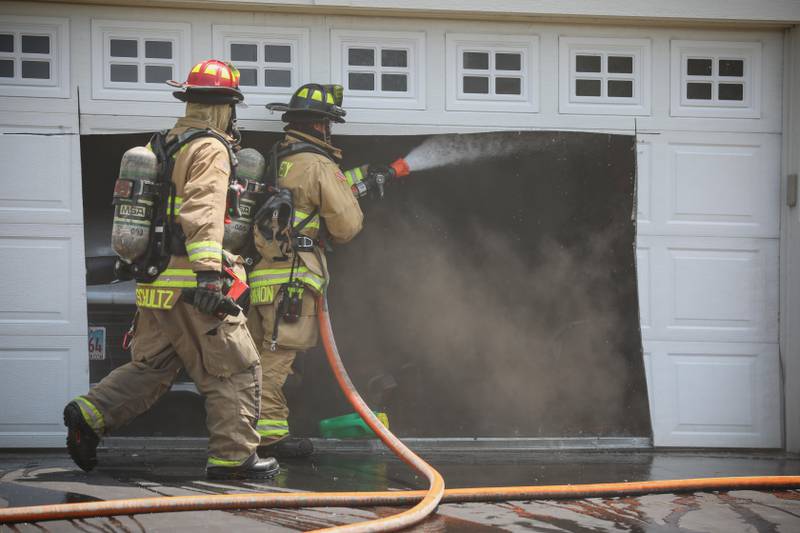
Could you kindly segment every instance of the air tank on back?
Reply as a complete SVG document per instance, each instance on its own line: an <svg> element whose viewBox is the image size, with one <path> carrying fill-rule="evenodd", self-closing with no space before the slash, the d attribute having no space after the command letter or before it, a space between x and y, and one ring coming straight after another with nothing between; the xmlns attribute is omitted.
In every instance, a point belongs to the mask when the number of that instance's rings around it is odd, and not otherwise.
<svg viewBox="0 0 800 533"><path fill-rule="evenodd" d="M127 150L121 159L119 177L115 184L113 199L114 215L112 230L112 248L116 254L126 262L131 263L145 254L148 248L154 198L153 187L145 186L143 182L155 183L157 176L157 157L145 147L139 146Z"/></svg>
<svg viewBox="0 0 800 533"><path fill-rule="evenodd" d="M238 162L236 169L238 179L247 181L247 187L240 195L240 216L231 218L230 223L225 224L223 247L234 253L239 253L248 243L251 236L251 230L253 223L253 217L257 208L259 200L264 197L263 177L265 168L265 158L256 150L252 148L244 148L236 154Z"/></svg>

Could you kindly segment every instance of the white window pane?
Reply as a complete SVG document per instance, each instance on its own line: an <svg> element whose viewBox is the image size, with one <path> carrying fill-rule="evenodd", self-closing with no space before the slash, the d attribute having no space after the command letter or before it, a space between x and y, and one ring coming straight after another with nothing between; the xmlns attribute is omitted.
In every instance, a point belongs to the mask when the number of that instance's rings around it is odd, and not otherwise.
<svg viewBox="0 0 800 533"><path fill-rule="evenodd" d="M239 69L240 74L240 78L239 83L243 86L258 86L257 75L258 71L255 69L246 68L248 69Z"/></svg>
<svg viewBox="0 0 800 533"><path fill-rule="evenodd" d="M291 71L287 70L283 70L265 69L265 85L268 87L291 87Z"/></svg>
<svg viewBox="0 0 800 533"><path fill-rule="evenodd" d="M130 65L110 64L110 80L113 82L138 82L138 69L137 65Z"/></svg>
<svg viewBox="0 0 800 533"><path fill-rule="evenodd" d="M712 59L703 59L691 58L687 60L687 75L693 75L708 76L712 75Z"/></svg>
<svg viewBox="0 0 800 533"><path fill-rule="evenodd" d="M348 74L349 89L354 90L369 90L371 91L375 89L375 84L374 75L370 73L351 73Z"/></svg>
<svg viewBox="0 0 800 533"><path fill-rule="evenodd" d="M381 65L385 67L408 67L407 56L407 50L399 50L383 49L381 52Z"/></svg>
<svg viewBox="0 0 800 533"><path fill-rule="evenodd" d="M482 52L464 52L463 57L463 68L465 69L488 70L489 66L489 57L488 53Z"/></svg>
<svg viewBox="0 0 800 533"><path fill-rule="evenodd" d="M499 70L521 71L521 54L513 53L497 53L495 56L495 68Z"/></svg>
<svg viewBox="0 0 800 533"><path fill-rule="evenodd" d="M512 95L521 95L521 79L517 78L497 77L495 80L495 94Z"/></svg>
<svg viewBox="0 0 800 533"><path fill-rule="evenodd" d="M110 55L113 57L138 57L138 43L136 40L122 39L111 39L110 44Z"/></svg>
<svg viewBox="0 0 800 533"><path fill-rule="evenodd" d="M607 93L608 97L633 97L633 80L608 80Z"/></svg>
<svg viewBox="0 0 800 533"><path fill-rule="evenodd" d="M744 60L719 59L719 75L721 76L742 77L744 73Z"/></svg>
<svg viewBox="0 0 800 533"><path fill-rule="evenodd" d="M0 34L0 52L14 52L14 34Z"/></svg>
<svg viewBox="0 0 800 533"><path fill-rule="evenodd" d="M145 41L145 58L172 59L172 41Z"/></svg>
<svg viewBox="0 0 800 533"><path fill-rule="evenodd" d="M50 79L50 66L49 61L29 61L23 60L21 63L21 77L29 79Z"/></svg>
<svg viewBox="0 0 800 533"><path fill-rule="evenodd" d="M382 74L381 79L381 87L383 91L398 92L407 92L407 75L403 74Z"/></svg>
<svg viewBox="0 0 800 533"><path fill-rule="evenodd" d="M711 83L687 83L687 99L704 100L711 100L712 88Z"/></svg>
<svg viewBox="0 0 800 533"><path fill-rule="evenodd" d="M481 76L464 76L463 81L463 92L469 94L489 94L489 78Z"/></svg>
<svg viewBox="0 0 800 533"><path fill-rule="evenodd" d="M257 62L258 46L255 44L250 44L232 43L230 46L230 55L231 61L235 62L240 61L253 62Z"/></svg>
<svg viewBox="0 0 800 533"><path fill-rule="evenodd" d="M284 63L291 63L291 47L287 45L265 45L265 61L269 62Z"/></svg>
<svg viewBox="0 0 800 533"><path fill-rule="evenodd" d="M3 59L5 60L0 60L0 77L5 78L14 78L14 60L7 60Z"/></svg>
<svg viewBox="0 0 800 533"><path fill-rule="evenodd" d="M145 83L163 83L172 78L172 66L159 66L147 65L145 68Z"/></svg>
<svg viewBox="0 0 800 533"><path fill-rule="evenodd" d="M743 101L743 84L739 83L720 83L718 87L718 96L719 100L736 101Z"/></svg>
<svg viewBox="0 0 800 533"><path fill-rule="evenodd" d="M21 35L21 48L23 53L27 53L50 54L50 37L48 36Z"/></svg>
<svg viewBox="0 0 800 533"><path fill-rule="evenodd" d="M597 55L576 55L576 72L601 72L601 56Z"/></svg>
<svg viewBox="0 0 800 533"><path fill-rule="evenodd" d="M352 66L375 66L375 52L373 49L359 48L350 48L348 51L348 64Z"/></svg>
<svg viewBox="0 0 800 533"><path fill-rule="evenodd" d="M633 57L629 56L608 56L608 73L633 73Z"/></svg>
<svg viewBox="0 0 800 533"><path fill-rule="evenodd" d="M575 92L576 96L601 96L601 81L594 79L577 79L576 81Z"/></svg>

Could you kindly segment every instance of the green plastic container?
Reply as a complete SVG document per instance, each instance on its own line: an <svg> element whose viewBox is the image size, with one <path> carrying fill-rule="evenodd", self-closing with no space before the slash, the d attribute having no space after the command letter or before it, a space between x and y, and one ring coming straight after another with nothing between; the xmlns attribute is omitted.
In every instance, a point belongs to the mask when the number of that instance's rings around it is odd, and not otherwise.
<svg viewBox="0 0 800 533"><path fill-rule="evenodd" d="M373 438L376 436L373 432L361 418L358 413L353 413L345 415L326 419L319 422L320 435L324 438L350 439L369 438ZM382 412L373 412L385 427L389 428L388 416Z"/></svg>

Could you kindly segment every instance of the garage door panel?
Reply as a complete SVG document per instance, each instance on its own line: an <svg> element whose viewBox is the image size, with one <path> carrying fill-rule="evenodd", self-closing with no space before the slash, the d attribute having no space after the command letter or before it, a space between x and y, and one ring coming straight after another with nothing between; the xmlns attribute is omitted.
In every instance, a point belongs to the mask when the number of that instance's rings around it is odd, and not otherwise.
<svg viewBox="0 0 800 533"><path fill-rule="evenodd" d="M85 337L18 336L4 338L0 354L0 388L6 398L18 398L23 403L17 408L4 408L0 423L0 447L34 446L63 447L64 429L61 416L61 408L71 398L85 391L88 368Z"/></svg>
<svg viewBox="0 0 800 533"><path fill-rule="evenodd" d="M0 292L5 296L0 302L0 335L86 335L86 320L83 239L82 226L45 226L16 224L0 226L0 254L4 259L4 270L9 274L0 278Z"/></svg>
<svg viewBox="0 0 800 533"><path fill-rule="evenodd" d="M775 342L777 338L778 300L777 282L778 274L778 241L773 239L718 239L706 237L663 237L639 236L639 261L646 263L646 277L640 276L640 300L648 314L643 314L643 338L654 340L677 340L756 342Z"/></svg>
<svg viewBox="0 0 800 533"><path fill-rule="evenodd" d="M80 187L74 187L75 183L80 184L80 138L70 125L54 126L42 126L43 123L52 122L54 117L43 114L22 114L23 124L17 123L12 127L0 122L0 156L3 162L3 194L0 200L0 223L45 223L82 224L82 201Z"/></svg>
<svg viewBox="0 0 800 533"><path fill-rule="evenodd" d="M645 343L645 349L652 359L652 372L660 377L652 384L652 404L655 444L662 446L776 447L781 447L779 408L778 350L777 344L694 342L677 342L669 343L650 341Z"/></svg>
<svg viewBox="0 0 800 533"><path fill-rule="evenodd" d="M640 180L648 180L640 189L640 216L647 217L639 225L640 234L657 235L733 236L742 237L777 237L779 230L779 212L775 208L779 193L780 136L768 134L733 134L711 133L701 135L671 132L658 137L646 136L645 146L651 146L650 153L645 149L639 165Z"/></svg>
<svg viewBox="0 0 800 533"><path fill-rule="evenodd" d="M644 338L651 332L652 318L652 298L651 293L652 281L651 270L652 266L651 261L651 250L649 247L637 246L636 256L637 280L639 300L640 324Z"/></svg>

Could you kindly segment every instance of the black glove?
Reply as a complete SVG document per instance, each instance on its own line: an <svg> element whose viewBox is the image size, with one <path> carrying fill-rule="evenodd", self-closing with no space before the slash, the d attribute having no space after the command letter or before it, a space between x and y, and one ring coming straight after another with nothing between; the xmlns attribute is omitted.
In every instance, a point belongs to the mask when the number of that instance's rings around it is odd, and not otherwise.
<svg viewBox="0 0 800 533"><path fill-rule="evenodd" d="M216 271L201 271L196 273L197 281L197 286L192 304L200 311L207 314L215 315L218 307L224 298L222 291L223 284L222 280L221 273Z"/></svg>
<svg viewBox="0 0 800 533"><path fill-rule="evenodd" d="M364 180L366 183L368 190L377 191L380 197L383 197L384 191L384 186L389 183L394 176L394 171L389 166L383 165L370 165L368 171L366 178Z"/></svg>

